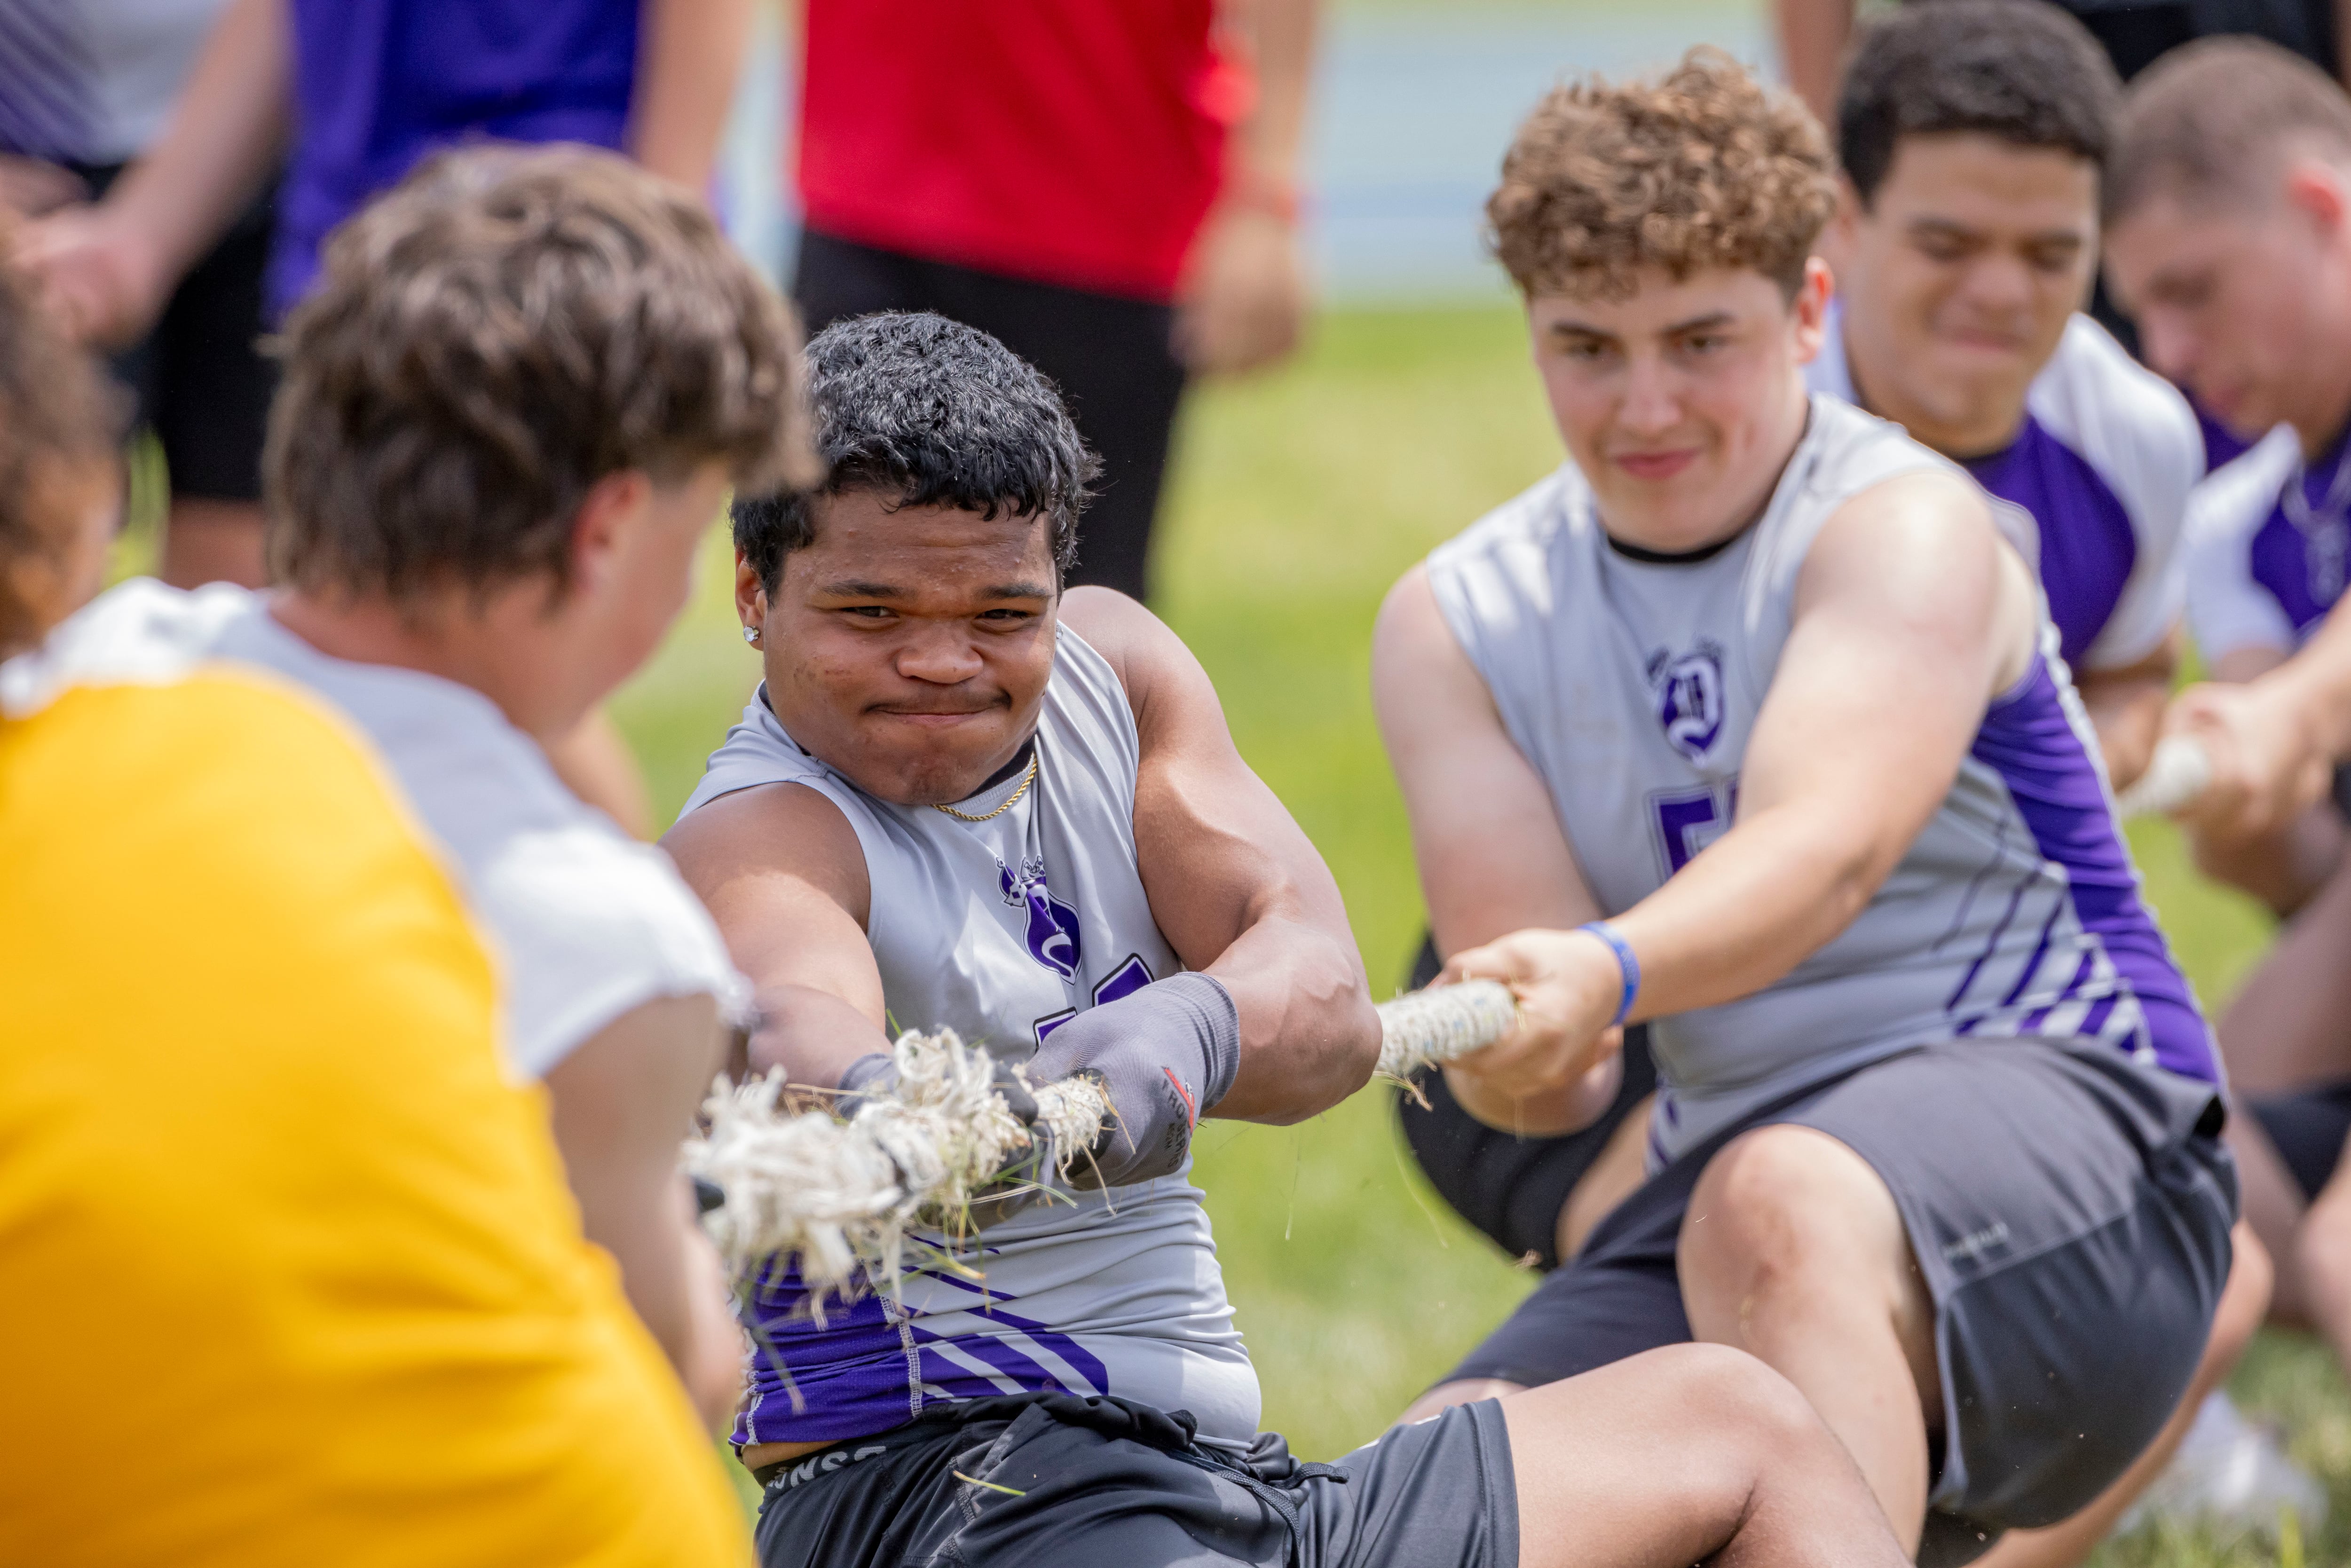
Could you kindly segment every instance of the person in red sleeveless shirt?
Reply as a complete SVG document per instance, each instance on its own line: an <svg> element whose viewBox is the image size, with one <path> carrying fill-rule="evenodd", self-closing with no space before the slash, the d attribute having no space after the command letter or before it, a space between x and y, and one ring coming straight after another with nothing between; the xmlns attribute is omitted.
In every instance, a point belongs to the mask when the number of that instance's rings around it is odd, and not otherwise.
<svg viewBox="0 0 2351 1568"><path fill-rule="evenodd" d="M934 309L992 334L1057 382L1106 468L1071 580L1144 595L1148 541L1175 415L1187 374L1244 370L1279 359L1295 344L1306 299L1296 235L1298 170L1316 0L807 0L798 182L805 214L794 292L811 333L838 319L884 309Z"/></svg>

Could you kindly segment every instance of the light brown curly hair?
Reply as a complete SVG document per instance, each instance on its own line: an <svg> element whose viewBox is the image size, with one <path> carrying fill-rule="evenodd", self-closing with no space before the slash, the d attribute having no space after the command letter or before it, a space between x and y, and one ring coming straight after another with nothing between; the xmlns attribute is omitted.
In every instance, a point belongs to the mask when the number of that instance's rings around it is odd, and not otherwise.
<svg viewBox="0 0 2351 1568"><path fill-rule="evenodd" d="M1823 129L1793 96L1768 90L1722 51L1699 46L1661 79L1614 85L1596 78L1553 89L1527 118L1504 160L1501 183L1486 206L1491 249L1523 292L1621 298L1630 294L1641 268L1660 267L1677 282L1705 268L1744 268L1762 272L1792 298L1816 238L1836 204L1834 163Z"/></svg>
<svg viewBox="0 0 2351 1568"><path fill-rule="evenodd" d="M319 288L290 315L280 345L287 370L272 414L264 462L273 575L303 589L408 600L449 584L478 589L543 573L565 589L573 520L589 490L605 476L637 468L665 483L715 460L746 490L811 484L822 476L809 444L797 327L787 307L730 245L695 198L614 155L582 147L514 148L492 144L442 154L335 231L327 243Z"/></svg>

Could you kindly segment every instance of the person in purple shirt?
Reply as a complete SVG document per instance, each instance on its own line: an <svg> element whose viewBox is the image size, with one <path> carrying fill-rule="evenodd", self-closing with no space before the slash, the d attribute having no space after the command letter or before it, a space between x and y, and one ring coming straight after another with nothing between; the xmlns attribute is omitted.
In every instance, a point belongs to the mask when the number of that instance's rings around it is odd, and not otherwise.
<svg viewBox="0 0 2351 1568"><path fill-rule="evenodd" d="M2327 77L2282 51L2245 40L2213 40L2179 51L2135 83L2125 105L2105 199L2110 282L2137 319L2148 358L2255 448L2206 481L2189 517L2189 622L2212 678L2174 698L2166 728L2195 738L2210 762L2212 781L2179 813L2201 868L2256 894L2285 918L2272 949L2220 1019L2218 1036L2245 1114L2227 1129L2242 1180L2243 1210L2278 1261L2273 1319L2321 1333L2351 1363L2351 1073L2344 1021L2351 1004L2351 866L2340 784L2328 800L2330 775L2351 757L2351 612L2342 609L2351 477L2351 99Z"/></svg>
<svg viewBox="0 0 2351 1568"><path fill-rule="evenodd" d="M644 166L699 193L707 190L750 24L750 0L232 0L217 22L163 135L99 202L25 225L16 252L73 331L86 342L130 341L155 319L179 281L253 199L282 156L285 165L265 282L268 314L279 318L309 287L326 234L435 151L467 141L572 141L625 152ZM650 807L633 759L601 710L551 757L569 785L642 837L651 830Z"/></svg>
<svg viewBox="0 0 2351 1568"><path fill-rule="evenodd" d="M2092 714L2113 786L2124 789L2147 768L2168 692L2183 588L2179 547L2188 498L2204 466L2196 415L2178 391L2134 361L2080 308L2096 262L2098 182L2121 89L2110 65L2078 22L2047 5L1984 3L1900 9L1865 33L1844 78L1837 128L1846 187L1833 238L1840 295L1823 351L1808 370L1809 383L1901 423L1912 436L1962 463L1996 499L2002 530L2039 571L2074 682Z"/></svg>

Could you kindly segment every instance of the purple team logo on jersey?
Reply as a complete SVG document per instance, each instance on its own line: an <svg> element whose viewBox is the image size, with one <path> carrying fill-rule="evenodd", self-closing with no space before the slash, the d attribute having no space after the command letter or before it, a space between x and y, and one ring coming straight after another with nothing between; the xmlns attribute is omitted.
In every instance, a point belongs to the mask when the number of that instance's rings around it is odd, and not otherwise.
<svg viewBox="0 0 2351 1568"><path fill-rule="evenodd" d="M1662 651L1651 656L1647 672L1667 739L1692 761L1702 761L1720 734L1724 709L1721 647L1710 640L1700 640L1690 652L1675 656Z"/></svg>
<svg viewBox="0 0 2351 1568"><path fill-rule="evenodd" d="M1067 980L1076 978L1081 959L1078 914L1072 907L1052 896L1047 887L1045 864L1040 857L1025 857L1017 869L999 862L999 884L1007 905L1025 906L1027 917L1025 938L1028 950L1037 961Z"/></svg>

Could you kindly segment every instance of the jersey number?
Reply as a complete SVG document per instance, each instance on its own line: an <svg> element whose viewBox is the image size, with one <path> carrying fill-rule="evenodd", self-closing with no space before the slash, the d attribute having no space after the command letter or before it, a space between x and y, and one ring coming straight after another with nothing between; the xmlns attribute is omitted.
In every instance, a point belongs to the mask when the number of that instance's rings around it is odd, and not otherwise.
<svg viewBox="0 0 2351 1568"><path fill-rule="evenodd" d="M1735 778L1723 786L1698 790L1653 794L1650 798L1656 842L1667 878L1681 871L1694 857L1727 830L1735 816L1738 785Z"/></svg>

